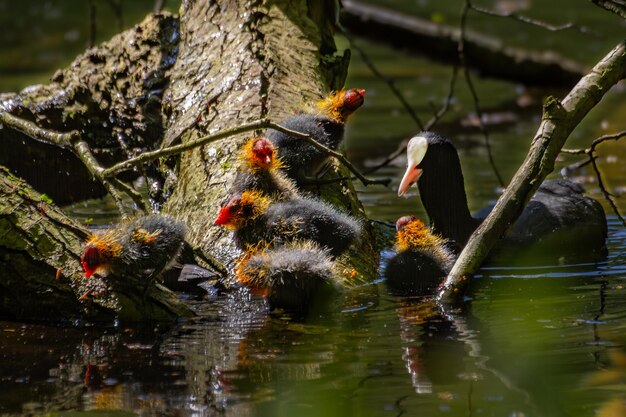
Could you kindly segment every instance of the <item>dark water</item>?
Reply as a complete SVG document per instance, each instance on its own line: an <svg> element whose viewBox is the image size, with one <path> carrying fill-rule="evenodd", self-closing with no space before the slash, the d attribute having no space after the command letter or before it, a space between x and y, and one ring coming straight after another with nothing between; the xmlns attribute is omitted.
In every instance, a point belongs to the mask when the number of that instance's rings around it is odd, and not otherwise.
<svg viewBox="0 0 626 417"><path fill-rule="evenodd" d="M584 170L576 174L591 195L602 201L609 218L608 258L603 262L526 267L510 264L483 268L475 279L464 312L443 311L428 301L390 296L381 280L346 292L328 308L303 322L269 314L263 300L243 292L219 297L187 298L200 317L168 328L113 325L107 328L84 326L60 327L0 322L0 415L77 415L286 416L626 416L626 334L626 231L605 202L591 172ZM620 21L584 2L511 2L484 3L490 6L529 5L524 12L555 22L578 20L603 33L601 38L545 32L507 21L475 18L486 29L522 46L550 47L590 65L612 48L623 27ZM366 105L356 115L349 128L348 155L363 167L371 166L418 130L382 81L372 76L356 53L350 71L349 85L367 88ZM506 82L475 79L483 108L489 113L489 128L496 164L508 180L524 157L539 120L542 97L549 93L563 96L563 92L529 91ZM498 184L488 162L482 136L472 124L473 103L463 82L459 81L452 109L436 128L453 137L460 150L471 209L476 210L498 198ZM450 69L373 45L361 43L382 72L393 77L424 120L430 116L428 99L439 106L447 92ZM425 217L416 192L402 200L394 194L404 161L399 160L373 174L396 179L391 187L360 188L360 196L371 217L390 222L409 212ZM609 94L573 134L567 147L584 146L597 136L622 130L626 111L623 87ZM626 181L624 144L613 143L601 146L599 162L606 181L616 193L619 207L626 212L623 194ZM456 2L418 2L426 11L407 1L386 2L454 25L460 5ZM115 209L102 202L86 202L71 207L72 214L99 222L110 221ZM1 70L2 92L43 80L49 73L36 66L22 82L18 71ZM5 13L13 2L0 2ZM558 168L574 161L564 157ZM85 45L67 53L69 59ZM428 11L436 4L443 12ZM130 11L124 21L132 24ZM35 16L41 10L32 5Z"/></svg>

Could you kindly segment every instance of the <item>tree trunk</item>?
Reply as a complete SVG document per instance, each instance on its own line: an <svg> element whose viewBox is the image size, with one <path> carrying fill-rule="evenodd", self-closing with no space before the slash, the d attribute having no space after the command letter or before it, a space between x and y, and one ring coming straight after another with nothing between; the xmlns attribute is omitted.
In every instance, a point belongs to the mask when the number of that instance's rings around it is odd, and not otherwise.
<svg viewBox="0 0 626 417"><path fill-rule="evenodd" d="M0 317L22 320L60 320L89 319L97 321L110 321L114 318L132 321L149 319L154 320L170 320L182 316L193 316L192 312L169 291L160 285L151 287L145 297L139 288L129 288L121 283L97 278L86 280L80 264L80 256L83 244L89 233L85 228L68 218L54 205L31 188L23 181L13 176L4 168L0 166L0 272ZM79 299L90 290L89 296Z"/></svg>

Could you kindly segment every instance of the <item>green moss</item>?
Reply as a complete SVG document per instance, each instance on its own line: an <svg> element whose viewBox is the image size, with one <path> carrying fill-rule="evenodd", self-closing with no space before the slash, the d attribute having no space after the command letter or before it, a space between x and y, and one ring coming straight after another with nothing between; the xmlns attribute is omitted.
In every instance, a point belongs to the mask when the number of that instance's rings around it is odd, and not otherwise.
<svg viewBox="0 0 626 417"><path fill-rule="evenodd" d="M25 239L14 227L7 217L0 220L0 247L2 247L13 250L26 250L29 246L27 241Z"/></svg>

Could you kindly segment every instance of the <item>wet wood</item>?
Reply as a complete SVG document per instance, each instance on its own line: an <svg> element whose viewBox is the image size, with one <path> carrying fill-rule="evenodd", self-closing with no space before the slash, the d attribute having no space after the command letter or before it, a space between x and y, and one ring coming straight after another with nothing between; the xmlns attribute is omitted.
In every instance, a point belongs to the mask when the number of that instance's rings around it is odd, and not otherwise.
<svg viewBox="0 0 626 417"><path fill-rule="evenodd" d="M29 87L20 93L0 95L0 110L61 137L75 131L91 150L98 164L105 167L147 149L179 143L185 144L211 132L266 117L276 121L302 110L305 101L314 101L343 85L350 53L346 50L338 51L334 43L335 1L239 1L227 2L185 1L179 18L169 15L150 15L142 23L78 57L71 66L56 73L49 85ZM110 292L86 287L77 258L86 232L79 227L65 230L64 240L48 240L49 250L36 256L29 252L35 230L23 229L25 252L9 258L21 260L19 275L9 260L12 274L2 276L8 294L19 292L20 297L5 297L4 316L24 319L119 316L135 319L186 316L190 311L158 286L149 293L150 302L145 303L133 283L121 283ZM168 173L165 211L187 224L190 244L229 263L237 256L229 234L212 225L220 204L233 180L238 147L249 134L241 134L171 158L168 162L158 161L163 174ZM350 179L317 187L312 191L363 220L364 234L353 250L343 258L341 270L352 281L375 278L379 255L373 244L373 234ZM35 135L13 123L1 131L3 143L42 140L41 159L54 160L67 146L46 140L46 135ZM37 309L25 307L38 305L40 294L31 290L30 283L42 279L48 284L49 277L65 298L44 314ZM83 177L92 186L89 173L69 168L54 182L41 187L54 197L65 195L65 178ZM50 172L44 164L35 164L18 170L31 178L35 175L59 177L58 172ZM349 177L349 172L337 164L330 169L330 177ZM94 195L73 184L72 198L83 198ZM53 233L54 225L45 223L40 233ZM56 207L51 212L71 223ZM54 278L59 267L66 280ZM41 225L48 217L44 216L36 222ZM23 205L14 201L8 207Z"/></svg>

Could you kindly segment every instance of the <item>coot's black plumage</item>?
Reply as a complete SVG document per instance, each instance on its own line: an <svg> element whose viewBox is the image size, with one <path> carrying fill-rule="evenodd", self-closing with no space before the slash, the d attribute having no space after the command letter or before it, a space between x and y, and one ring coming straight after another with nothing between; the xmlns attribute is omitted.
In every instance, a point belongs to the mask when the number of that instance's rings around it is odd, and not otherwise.
<svg viewBox="0 0 626 417"><path fill-rule="evenodd" d="M590 250L604 252L607 233L607 226L605 214L600 204L594 199L584 196L582 187L568 180L561 179L544 181L504 238L506 244L521 246L544 244L557 254L588 253ZM456 149L450 140L433 132L421 132L409 141L407 152L408 167L399 188L398 195L404 194L412 183L417 182L421 199L430 219L432 231L451 241L460 249L465 245L470 235L483 219L472 217L468 208L463 176L459 159Z"/></svg>
<svg viewBox="0 0 626 417"><path fill-rule="evenodd" d="M214 224L226 226L234 230L234 239L237 246L243 249L263 243L269 243L275 246L298 240L310 240L329 250L333 256L337 256L344 252L360 234L361 224L350 216L339 211L330 205L317 199L311 198L301 198L275 202L257 192L248 191L233 197L221 210Z"/></svg>
<svg viewBox="0 0 626 417"><path fill-rule="evenodd" d="M339 147L344 135L344 125L348 116L362 105L364 100L364 90L358 89L351 89L346 91L342 90L331 95L318 103L318 113L301 113L283 120L279 124L291 130L307 134L330 149L335 150ZM327 159L327 155L302 139L273 129L268 129L266 134L268 139L279 149L285 173L299 185L314 176Z"/></svg>
<svg viewBox="0 0 626 417"><path fill-rule="evenodd" d="M450 270L454 262L454 254L447 248L445 239L431 233L420 220L413 216L402 216L396 223L396 254L390 259L385 268L384 274L386 279L386 283L392 293L400 295L427 295L432 294Z"/></svg>

